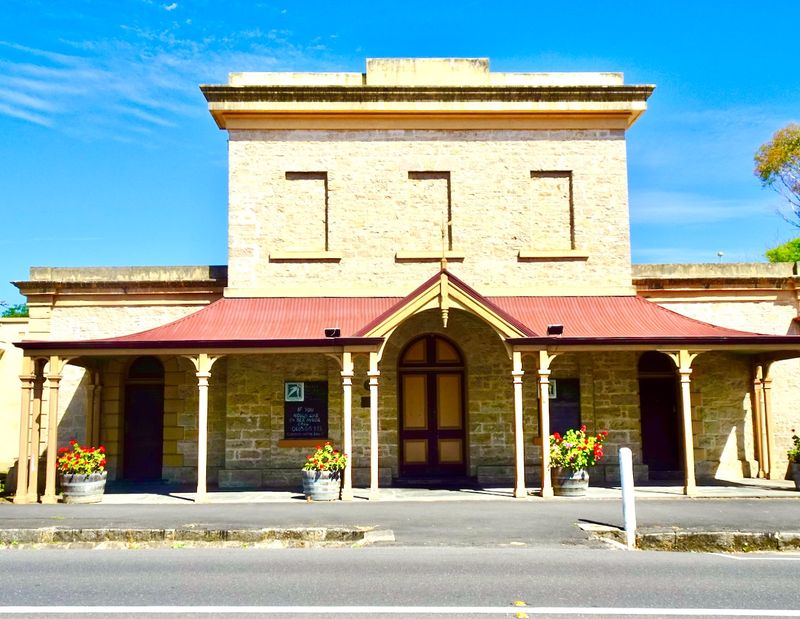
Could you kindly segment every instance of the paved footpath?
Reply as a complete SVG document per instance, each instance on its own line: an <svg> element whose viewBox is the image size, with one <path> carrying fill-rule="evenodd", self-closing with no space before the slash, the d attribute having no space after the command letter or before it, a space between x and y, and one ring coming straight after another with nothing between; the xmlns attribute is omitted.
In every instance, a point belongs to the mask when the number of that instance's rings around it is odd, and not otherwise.
<svg viewBox="0 0 800 619"><path fill-rule="evenodd" d="M393 536L378 536L375 541L407 546L493 546L518 545L547 547L593 543L589 534L581 526L602 525L616 528L622 525L621 501L615 498L549 499L532 498L517 500L498 494L485 494L477 501L473 495L449 495L445 501L429 494L423 499L410 494L402 500L396 500L308 503L289 493L285 500L271 493L272 500L196 504L190 501L121 503L119 497L96 505L16 505L0 502L0 537L8 544L18 532L44 529L92 531L107 529L130 531L167 530L203 532L305 529L318 529L392 532ZM637 500L636 508L640 533L670 538L678 531L698 535L710 532L745 533L772 536L779 533L796 541L800 551L800 493L787 492L780 495L787 498L653 498Z"/></svg>

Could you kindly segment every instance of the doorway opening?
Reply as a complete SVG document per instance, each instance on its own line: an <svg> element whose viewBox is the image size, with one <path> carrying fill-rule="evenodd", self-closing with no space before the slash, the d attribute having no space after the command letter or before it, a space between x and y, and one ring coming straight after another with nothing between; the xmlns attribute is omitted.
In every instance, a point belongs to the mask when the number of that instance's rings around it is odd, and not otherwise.
<svg viewBox="0 0 800 619"><path fill-rule="evenodd" d="M465 388L465 370L463 356L454 344L442 336L429 334L413 340L401 354L398 368L399 384L399 402L400 476L405 479L447 479L464 478L466 471Z"/></svg>
<svg viewBox="0 0 800 619"><path fill-rule="evenodd" d="M642 354L639 360L638 369L643 463L648 466L650 480L683 479L683 443L681 439L681 421L678 408L678 391L679 387L673 361L663 353L651 351Z"/></svg>
<svg viewBox="0 0 800 619"><path fill-rule="evenodd" d="M135 359L128 369L125 384L124 415L124 432L122 477L127 480L138 481L153 481L162 479L164 408L164 369L162 364L155 356L146 356Z"/></svg>

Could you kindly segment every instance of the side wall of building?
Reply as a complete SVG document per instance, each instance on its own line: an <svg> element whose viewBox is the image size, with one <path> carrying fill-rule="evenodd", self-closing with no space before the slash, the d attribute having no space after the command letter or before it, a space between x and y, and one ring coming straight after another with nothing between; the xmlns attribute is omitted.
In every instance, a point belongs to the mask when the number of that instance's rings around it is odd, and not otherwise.
<svg viewBox="0 0 800 619"><path fill-rule="evenodd" d="M24 318L13 318L11 319L0 319L0 426L3 430L0 434L0 473L5 473L13 465L17 458L19 449L19 425L21 401L21 394L19 377L22 369L22 351L13 344L26 338L28 327L28 320Z"/></svg>
<svg viewBox="0 0 800 619"><path fill-rule="evenodd" d="M731 328L759 333L780 335L797 334L800 313L796 269L794 264L733 264L683 265L634 265L634 280L640 295L674 311L697 319ZM800 358L775 361L770 368L774 448L773 457L780 479L789 474L786 452L791 443L792 429L800 430L800 407L797 403L800 392ZM725 441L725 453L729 454L745 445L747 454L752 454L752 414L735 422L737 432ZM707 417L712 415L733 424L739 412L734 414L735 402L722 403L715 396L713 400L705 398L698 404ZM717 378L713 385L721 394L723 385L730 380L727 367L720 367L715 370ZM715 421L709 420L701 429L716 435L717 448L724 441ZM746 368L742 355L729 355L729 363L747 372L752 382L752 368ZM697 358L696 367L701 368L712 365L711 355L702 354ZM755 463L751 461L743 471L745 475L758 473ZM736 473L726 465L720 468L732 473ZM743 436L738 432L743 427L747 430Z"/></svg>

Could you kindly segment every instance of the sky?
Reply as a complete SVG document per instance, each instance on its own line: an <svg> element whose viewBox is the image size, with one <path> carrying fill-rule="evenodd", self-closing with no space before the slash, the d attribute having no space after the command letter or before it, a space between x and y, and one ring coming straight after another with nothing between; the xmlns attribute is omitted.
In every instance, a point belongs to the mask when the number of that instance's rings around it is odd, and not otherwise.
<svg viewBox="0 0 800 619"><path fill-rule="evenodd" d="M213 123L198 84L225 82L232 71L364 71L366 57L489 57L493 71L622 71L627 83L656 84L646 112L628 133L628 149L632 258L637 263L763 261L764 250L800 235L780 214L782 199L753 176L753 154L780 127L800 120L800 82L796 27L800 20L800 2L793 0L764 2L728 0L517 2L490 1L314 2L140 0L50 2L3 0L0 22L0 299L13 304L24 301L10 281L27 279L29 266L203 265L227 263L227 135Z"/></svg>

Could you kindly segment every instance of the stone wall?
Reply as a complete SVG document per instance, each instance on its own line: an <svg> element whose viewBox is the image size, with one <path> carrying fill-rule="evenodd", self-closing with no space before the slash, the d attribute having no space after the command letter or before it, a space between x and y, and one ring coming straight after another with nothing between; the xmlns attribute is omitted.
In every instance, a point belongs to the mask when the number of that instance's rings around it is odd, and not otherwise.
<svg viewBox="0 0 800 619"><path fill-rule="evenodd" d="M753 420L751 394L752 387L750 361L747 356L718 352L700 354L693 363L691 395L692 399L692 418L694 434L694 450L697 477L731 479L754 476L758 470L755 460L753 442Z"/></svg>
<svg viewBox="0 0 800 619"><path fill-rule="evenodd" d="M26 337L29 322L23 318L0 319L0 425L4 429L0 434L0 473L6 472L17 459L19 448L19 425L21 402L21 386L19 378L22 368L22 350L14 346L14 342L19 342Z"/></svg>
<svg viewBox="0 0 800 619"><path fill-rule="evenodd" d="M465 257L451 259L451 270L485 294L543 291L559 294L581 291L589 295L631 289L624 133L620 129L573 131L431 131L413 130L337 131L230 131L229 286L236 294L278 294L283 290L299 294L406 294L431 275L442 249L440 227L449 207L452 215L452 253ZM555 251L556 258L520 261L518 252ZM568 259L571 250L588 255L588 260ZM300 191L305 198L300 212L295 199ZM565 234L562 227L574 221L574 230ZM568 290L564 282L580 282ZM300 252L287 260L286 252Z"/></svg>
<svg viewBox="0 0 800 619"><path fill-rule="evenodd" d="M797 296L795 290L772 291L742 290L720 292L691 300L684 298L672 299L667 292L648 292L647 296L662 305L682 314L726 327L762 333L781 335L797 333L797 326L793 319L798 315ZM790 473L786 453L791 444L792 428L800 430L800 407L797 403L800 392L800 359L791 359L775 362L771 367L772 387L772 405L774 425L774 445L773 458L779 478L784 478ZM746 463L747 459L755 457L749 451L742 464L744 474L755 465ZM740 369L741 359L734 357L735 367ZM720 470L730 472L728 465L720 465ZM702 365L704 354L697 358ZM742 445L737 437L737 449ZM747 423L752 425L752 415ZM741 428L741 419L737 426ZM750 430L747 436L753 436Z"/></svg>
<svg viewBox="0 0 800 619"><path fill-rule="evenodd" d="M335 360L321 354L279 354L231 356L228 360L227 413L225 421L224 468L219 475L220 485L224 487L295 486L300 483L300 469L307 455L319 441L309 441L304 444L284 444L284 381L327 381L329 399L328 438L341 449L342 394L340 368Z"/></svg>
<svg viewBox="0 0 800 619"><path fill-rule="evenodd" d="M452 310L448 327L443 329L439 311L424 311L401 324L388 340L380 366L379 393L379 454L381 485L386 485L399 474L398 358L405 345L422 333L438 333L452 340L463 353L466 364L467 473L485 483L510 483L513 478L514 449L511 363L499 338L487 325L469 313ZM225 391L224 467L218 474L222 487L298 486L298 471L315 442L287 445L283 439L284 381L328 380L329 390L329 438L341 448L342 394L340 368L335 360L320 354L271 354L267 355L234 355L227 358L227 385L219 383L211 388L212 399ZM581 379L581 421L593 432L609 429L607 460L596 472L601 478L614 479L617 474L616 455L618 447L631 446L639 478L647 473L641 462L637 353L567 353L554 360L552 377ZM353 385L353 450L351 456L355 486L367 485L369 477L369 409L366 400L366 357L357 357ZM526 467L530 485L538 481L540 458L536 372L531 359L526 357L524 384L524 438ZM195 479L188 451L183 463L186 479ZM197 414L185 412L183 428L191 428ZM195 405L188 387L184 404L188 412Z"/></svg>

